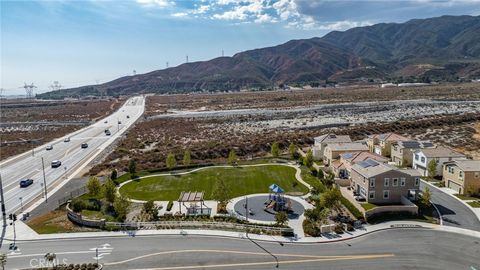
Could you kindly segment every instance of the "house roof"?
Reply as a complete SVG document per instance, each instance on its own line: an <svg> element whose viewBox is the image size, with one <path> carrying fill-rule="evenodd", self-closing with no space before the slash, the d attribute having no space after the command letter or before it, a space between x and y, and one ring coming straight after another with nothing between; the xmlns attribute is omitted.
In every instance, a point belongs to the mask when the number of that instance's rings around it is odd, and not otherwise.
<svg viewBox="0 0 480 270"><path fill-rule="evenodd" d="M379 140L380 141L408 141L409 139L405 137L395 133L393 133L389 132L391 133L375 134L370 136L370 138L374 139L375 138Z"/></svg>
<svg viewBox="0 0 480 270"><path fill-rule="evenodd" d="M433 143L424 141L425 142L420 141L416 141L411 140L407 141L400 141L393 143L401 148L412 149L414 149L431 148L435 146Z"/></svg>
<svg viewBox="0 0 480 270"><path fill-rule="evenodd" d="M352 152L340 154L341 158L350 163L354 164L367 159L372 159L383 163L388 161L389 159L380 155L373 153L363 151L365 152Z"/></svg>
<svg viewBox="0 0 480 270"><path fill-rule="evenodd" d="M431 158L450 157L464 157L466 156L449 148L443 146L439 146L435 148L426 148L415 151L415 153L422 153L427 157Z"/></svg>
<svg viewBox="0 0 480 270"><path fill-rule="evenodd" d="M328 133L314 138L314 140L318 143L324 143L347 142L351 142L351 138L347 135L337 135L332 133Z"/></svg>
<svg viewBox="0 0 480 270"><path fill-rule="evenodd" d="M344 163L339 160L334 160L336 161L332 162L332 166L337 169L345 169L345 167Z"/></svg>
<svg viewBox="0 0 480 270"><path fill-rule="evenodd" d="M188 192L182 191L179 197L178 201L181 202L199 202L203 201L204 192Z"/></svg>
<svg viewBox="0 0 480 270"><path fill-rule="evenodd" d="M480 160L457 160L453 161L447 163L449 164L454 164L460 168L461 170L465 172L470 171L480 171Z"/></svg>
<svg viewBox="0 0 480 270"><path fill-rule="evenodd" d="M401 173L407 174L411 176L421 176L420 172L416 170L412 169L401 169L391 165L385 163L381 163L371 159L367 159L356 164L352 166L353 171L354 170L363 176L367 178L374 177L378 175L392 170Z"/></svg>
<svg viewBox="0 0 480 270"><path fill-rule="evenodd" d="M368 147L366 144L362 143L356 143L350 142L348 143L330 143L326 146L332 151L368 151Z"/></svg>

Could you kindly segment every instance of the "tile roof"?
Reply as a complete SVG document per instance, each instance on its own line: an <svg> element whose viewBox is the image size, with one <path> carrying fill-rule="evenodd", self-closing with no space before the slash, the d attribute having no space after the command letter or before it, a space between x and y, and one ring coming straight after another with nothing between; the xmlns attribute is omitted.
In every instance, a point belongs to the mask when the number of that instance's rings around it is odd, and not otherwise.
<svg viewBox="0 0 480 270"><path fill-rule="evenodd" d="M464 157L466 156L449 148L443 146L439 146L435 148L426 148L417 150L415 153L419 153L419 152L423 153L426 157L433 157L437 158L442 157Z"/></svg>
<svg viewBox="0 0 480 270"><path fill-rule="evenodd" d="M319 143L338 142L351 142L351 138L347 135L337 135L332 133L328 133L314 138L315 141Z"/></svg>
<svg viewBox="0 0 480 270"><path fill-rule="evenodd" d="M366 144L360 143L329 143L327 146L330 150L335 151L368 151L368 147Z"/></svg>
<svg viewBox="0 0 480 270"><path fill-rule="evenodd" d="M457 161L452 161L451 163L455 164L463 171L480 171L480 160L455 160Z"/></svg>

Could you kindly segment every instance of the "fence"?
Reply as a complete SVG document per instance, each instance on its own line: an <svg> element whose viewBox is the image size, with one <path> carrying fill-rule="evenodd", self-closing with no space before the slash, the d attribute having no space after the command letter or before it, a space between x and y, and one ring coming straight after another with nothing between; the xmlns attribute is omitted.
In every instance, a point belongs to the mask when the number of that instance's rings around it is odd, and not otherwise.
<svg viewBox="0 0 480 270"><path fill-rule="evenodd" d="M71 199L82 195L86 193L87 193L87 189L84 185L84 187L79 188L70 192L69 193L69 194L59 199L58 200L58 206L65 204L67 201Z"/></svg>

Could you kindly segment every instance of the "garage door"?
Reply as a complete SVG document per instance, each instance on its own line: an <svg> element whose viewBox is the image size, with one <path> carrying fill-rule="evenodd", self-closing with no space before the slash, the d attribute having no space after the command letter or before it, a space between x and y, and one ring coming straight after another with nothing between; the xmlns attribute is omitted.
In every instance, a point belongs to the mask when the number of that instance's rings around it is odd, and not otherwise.
<svg viewBox="0 0 480 270"><path fill-rule="evenodd" d="M462 192L461 187L461 186L454 182L450 180L448 180L448 185L447 187L452 189L458 192L459 193L461 193Z"/></svg>

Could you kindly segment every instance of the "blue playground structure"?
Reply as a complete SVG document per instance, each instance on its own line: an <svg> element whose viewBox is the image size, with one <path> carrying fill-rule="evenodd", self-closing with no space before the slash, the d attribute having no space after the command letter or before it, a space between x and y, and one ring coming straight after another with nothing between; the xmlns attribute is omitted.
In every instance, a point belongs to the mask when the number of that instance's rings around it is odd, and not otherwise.
<svg viewBox="0 0 480 270"><path fill-rule="evenodd" d="M273 184L269 186L269 194L268 198L264 203L265 207L264 210L268 212L272 210L275 212L290 212L291 210L291 200L287 198L284 197L284 190L276 184Z"/></svg>

